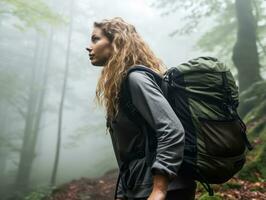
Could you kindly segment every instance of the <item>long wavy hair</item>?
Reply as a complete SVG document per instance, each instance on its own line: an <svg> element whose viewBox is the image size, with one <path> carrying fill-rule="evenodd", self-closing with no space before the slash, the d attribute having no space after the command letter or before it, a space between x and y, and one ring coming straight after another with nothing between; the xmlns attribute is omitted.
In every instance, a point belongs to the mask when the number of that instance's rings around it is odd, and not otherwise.
<svg viewBox="0 0 266 200"><path fill-rule="evenodd" d="M99 104L104 106L106 109L106 115L107 119L112 119L116 118L119 108L119 94L121 86L122 81L125 76L125 72L132 66L140 64L152 69L156 72L161 75L167 70L165 66L160 59L159 60L137 32L134 26L126 22L120 17L117 17L112 19L105 19L100 22L94 22L94 27L100 28L103 34L108 38L112 45L113 51L109 59L101 72L100 78L99 78L96 90L96 100Z"/></svg>

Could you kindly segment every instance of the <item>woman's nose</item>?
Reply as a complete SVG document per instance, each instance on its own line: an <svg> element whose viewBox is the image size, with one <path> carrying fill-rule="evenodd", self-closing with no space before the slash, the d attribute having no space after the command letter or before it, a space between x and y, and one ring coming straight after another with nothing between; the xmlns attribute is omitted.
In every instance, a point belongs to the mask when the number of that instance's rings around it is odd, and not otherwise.
<svg viewBox="0 0 266 200"><path fill-rule="evenodd" d="M86 49L89 53L90 51L91 53L92 49L91 47L87 47Z"/></svg>

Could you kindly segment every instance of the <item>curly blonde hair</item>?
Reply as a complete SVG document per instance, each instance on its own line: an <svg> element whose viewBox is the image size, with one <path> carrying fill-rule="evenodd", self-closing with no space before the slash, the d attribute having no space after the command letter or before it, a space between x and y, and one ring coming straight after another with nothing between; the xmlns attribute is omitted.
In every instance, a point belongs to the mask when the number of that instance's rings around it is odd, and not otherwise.
<svg viewBox="0 0 266 200"><path fill-rule="evenodd" d="M98 81L96 92L96 100L99 104L104 106L106 109L106 117L109 119L114 119L117 115L119 108L119 97L120 87L126 71L131 67L139 64L144 65L149 68L162 75L166 70L165 66L160 59L158 59L149 47L140 36L137 32L134 26L126 22L120 17L118 17L111 19L105 19L100 22L94 22L94 27L101 29L103 34L108 38L111 43L113 50L112 54L101 72L101 75Z"/></svg>

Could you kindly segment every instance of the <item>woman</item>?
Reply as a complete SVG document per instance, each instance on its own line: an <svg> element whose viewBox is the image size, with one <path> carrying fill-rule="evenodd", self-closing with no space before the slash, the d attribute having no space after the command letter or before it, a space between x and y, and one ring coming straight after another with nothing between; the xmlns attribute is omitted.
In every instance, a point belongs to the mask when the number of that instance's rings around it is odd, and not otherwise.
<svg viewBox="0 0 266 200"><path fill-rule="evenodd" d="M136 31L134 26L117 17L112 19L94 23L94 27L91 38L91 44L87 49L92 65L97 66L103 66L102 72L97 85L96 96L98 102L105 106L107 119L115 153L120 170L115 197L122 200L127 199L170 200L174 199L185 200L194 199L196 186L194 181L187 176L177 173L183 159L184 139L184 130L179 120L163 95L161 90L156 81L150 73L143 71L135 71L129 74L127 78L128 84L127 92L131 94L132 103L142 118L145 125L141 127L127 115L121 104L123 95L121 86L128 69L137 65L142 65L152 70L162 76L165 73L166 69L162 62L158 59ZM147 152L147 144L149 147L154 144L150 154L136 154L136 152Z"/></svg>

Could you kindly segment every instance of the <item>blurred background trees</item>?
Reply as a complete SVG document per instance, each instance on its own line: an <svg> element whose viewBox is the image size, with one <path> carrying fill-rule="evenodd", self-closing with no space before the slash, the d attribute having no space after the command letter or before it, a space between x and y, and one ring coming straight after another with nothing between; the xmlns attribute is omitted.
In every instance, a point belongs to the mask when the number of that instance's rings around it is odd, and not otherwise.
<svg viewBox="0 0 266 200"><path fill-rule="evenodd" d="M16 162L17 168L15 181L13 189L23 190L28 188L33 162L36 155L36 148L37 138L39 134L41 121L44 111L44 103L46 96L47 83L49 72L51 52L52 52L52 40L53 34L51 29L63 23L63 18L54 11L44 2L40 0L35 1L19 0L8 1L0 0L1 9L0 13L1 17L1 22L0 31L2 28L1 47L1 53L4 54L1 58L1 89L1 102L1 113L3 113L2 119L6 119L3 123L4 129L1 129L1 136L5 139L4 145L0 145L1 152L5 152L5 156L1 160L1 178L2 184L7 184L7 180L3 174L8 170L6 164L7 157L6 153L12 153L12 147L16 146L15 151L19 156ZM13 127L19 128L16 134L18 136L18 131L23 134L15 139L19 140L14 143L11 132ZM31 33L27 37L19 36L10 31L14 28L18 29L22 35L26 35L25 32L31 30ZM21 44L17 43L17 38L21 38ZM18 66L24 70L17 70ZM16 48L23 46L25 49ZM50 34L45 38L44 34ZM4 28L10 30L3 31ZM14 123L16 121L22 125Z"/></svg>
<svg viewBox="0 0 266 200"><path fill-rule="evenodd" d="M203 0L199 1L193 0L182 1L178 0L143 0L130 1L108 0L98 1L78 0L74 2L75 6L71 5L71 0L0 0L0 136L0 196L4 199L15 199L14 194L20 200L24 198L24 194L15 191L30 191L39 186L59 185L73 179L84 176L92 178L100 176L109 170L117 167L113 153L109 136L105 134L104 110L96 109L93 101L97 79L101 68L89 68L88 56L85 48L88 44L92 23L107 17L121 16L135 25L137 29L154 50L169 67L174 66L191 58L205 54L215 56L231 65L240 87L241 92L239 112L244 117L249 129L249 134L256 148L250 154L248 165L239 176L256 181L265 179L266 119L266 86L265 82L266 74L266 12L266 3L262 0Z"/></svg>
<svg viewBox="0 0 266 200"><path fill-rule="evenodd" d="M189 34L196 32L203 32L198 41L197 46L202 50L208 52L215 52L216 56L223 58L227 58L227 60L232 60L237 70L240 90L243 91L256 81L262 80L261 73L266 71L265 63L266 49L265 33L266 29L265 17L266 17L265 7L266 7L264 0L218 0L210 1L206 0L198 1L190 0L186 1L172 0L161 0L154 2L153 6L159 8L163 15L168 15L174 12L184 12L184 16L181 18L186 22L181 25L177 24L176 26L176 30L170 34L171 36Z"/></svg>

